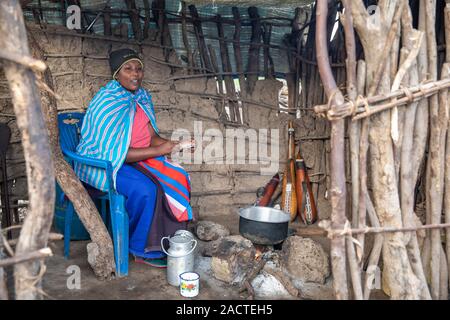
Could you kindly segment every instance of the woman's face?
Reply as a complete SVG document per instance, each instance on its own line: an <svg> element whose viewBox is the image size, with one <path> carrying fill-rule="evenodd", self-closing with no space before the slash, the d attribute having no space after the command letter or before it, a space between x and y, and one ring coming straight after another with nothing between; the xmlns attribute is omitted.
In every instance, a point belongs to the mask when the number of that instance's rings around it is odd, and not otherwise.
<svg viewBox="0 0 450 320"><path fill-rule="evenodd" d="M135 60L132 60L123 65L119 72L117 73L116 78L120 83L123 87L130 91L136 91L141 85L144 74L142 66L140 62Z"/></svg>

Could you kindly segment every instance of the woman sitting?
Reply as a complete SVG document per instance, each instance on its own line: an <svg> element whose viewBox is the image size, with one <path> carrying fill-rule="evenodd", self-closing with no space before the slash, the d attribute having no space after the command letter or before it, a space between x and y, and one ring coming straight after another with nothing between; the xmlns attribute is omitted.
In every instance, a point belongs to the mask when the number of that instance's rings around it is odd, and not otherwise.
<svg viewBox="0 0 450 320"><path fill-rule="evenodd" d="M159 267L165 267L165 255L161 250L160 241L163 236L171 235L177 230L186 228L187 221L193 218L190 203L190 183L189 176L183 168L167 159L166 155L179 150L178 142L163 139L158 134L151 95L141 86L144 75L143 63L138 54L129 48L111 52L109 61L113 79L100 89L91 101L86 113L81 130L81 136L77 151L82 156L111 161L113 169L113 181L115 190L126 197L125 207L129 216L129 249L137 261ZM104 170L76 163L75 170L81 180L98 189L103 190L107 189L107 177Z"/></svg>

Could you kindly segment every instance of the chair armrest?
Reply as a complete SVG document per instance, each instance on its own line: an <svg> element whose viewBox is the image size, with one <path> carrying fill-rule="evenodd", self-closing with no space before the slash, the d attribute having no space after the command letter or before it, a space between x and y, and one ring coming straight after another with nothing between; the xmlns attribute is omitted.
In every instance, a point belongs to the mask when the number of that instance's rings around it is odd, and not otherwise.
<svg viewBox="0 0 450 320"><path fill-rule="evenodd" d="M112 189L114 188L112 183L113 169L111 162L107 160L101 160L79 155L73 152L65 150L63 150L63 153L66 158L75 162L95 167L103 169L105 169L107 175L108 183L109 188Z"/></svg>

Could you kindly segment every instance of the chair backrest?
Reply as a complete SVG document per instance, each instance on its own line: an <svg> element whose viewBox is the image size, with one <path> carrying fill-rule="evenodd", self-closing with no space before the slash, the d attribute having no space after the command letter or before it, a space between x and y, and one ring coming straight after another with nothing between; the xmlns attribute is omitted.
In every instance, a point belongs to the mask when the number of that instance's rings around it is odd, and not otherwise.
<svg viewBox="0 0 450 320"><path fill-rule="evenodd" d="M81 129L82 124L85 113L77 112L75 113L62 113L58 114L58 119L59 135L60 143L62 151L70 151L75 152L79 141Z"/></svg>

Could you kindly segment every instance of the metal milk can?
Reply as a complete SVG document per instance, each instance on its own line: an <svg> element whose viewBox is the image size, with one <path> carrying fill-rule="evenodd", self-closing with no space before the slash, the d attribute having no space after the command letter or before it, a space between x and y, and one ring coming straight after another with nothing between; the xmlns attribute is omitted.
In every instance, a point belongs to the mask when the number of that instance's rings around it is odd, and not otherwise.
<svg viewBox="0 0 450 320"><path fill-rule="evenodd" d="M163 251L167 256L167 277L168 283L174 286L180 286L180 279L179 277L181 273L194 271L194 251L197 245L197 242L189 231L182 230L178 230L173 237L163 237L161 240L161 247ZM169 240L170 248L166 251L163 244L165 239Z"/></svg>

